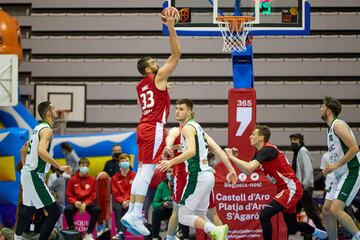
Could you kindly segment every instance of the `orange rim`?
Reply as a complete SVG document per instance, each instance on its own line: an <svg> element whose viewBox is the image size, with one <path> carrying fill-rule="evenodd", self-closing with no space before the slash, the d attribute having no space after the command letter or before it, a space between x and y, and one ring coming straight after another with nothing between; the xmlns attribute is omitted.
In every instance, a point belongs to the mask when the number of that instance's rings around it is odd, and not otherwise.
<svg viewBox="0 0 360 240"><path fill-rule="evenodd" d="M250 16L218 16L216 19L217 21L222 22L236 22L240 23L253 21L254 19L254 17Z"/></svg>
<svg viewBox="0 0 360 240"><path fill-rule="evenodd" d="M243 28L242 26L244 22L250 22L254 20L254 17L250 16L219 16L215 19L220 22L229 24L231 33L232 32L241 32Z"/></svg>

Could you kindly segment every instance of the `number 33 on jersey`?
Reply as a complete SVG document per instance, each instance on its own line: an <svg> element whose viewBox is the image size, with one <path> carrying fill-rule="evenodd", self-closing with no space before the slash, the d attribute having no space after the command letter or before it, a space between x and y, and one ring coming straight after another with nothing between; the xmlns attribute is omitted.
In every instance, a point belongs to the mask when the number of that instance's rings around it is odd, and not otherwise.
<svg viewBox="0 0 360 240"><path fill-rule="evenodd" d="M136 87L138 96L138 103L140 104L142 112L142 116L140 122L148 122L157 123L155 122L166 124L169 114L170 103L170 99L168 91L166 90L163 91L158 89L155 85L154 79L155 75L151 74L142 79Z"/></svg>

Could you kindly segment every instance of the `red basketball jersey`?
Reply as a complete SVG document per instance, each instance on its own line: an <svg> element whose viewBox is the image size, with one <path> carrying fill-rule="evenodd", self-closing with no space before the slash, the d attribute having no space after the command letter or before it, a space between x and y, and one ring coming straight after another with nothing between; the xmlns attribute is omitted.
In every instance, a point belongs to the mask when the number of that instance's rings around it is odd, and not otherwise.
<svg viewBox="0 0 360 240"><path fill-rule="evenodd" d="M277 186L277 192L290 188L297 189L296 185L300 183L291 167L288 162L284 154L274 145L270 143L266 143L263 147L270 147L274 148L277 152L277 157L271 160L263 162L261 168L264 172L269 181Z"/></svg>
<svg viewBox="0 0 360 240"><path fill-rule="evenodd" d="M183 162L178 164L177 164L173 166L173 175L174 177L181 174L186 173L186 169L185 162ZM179 135L175 140L174 142L174 146L179 146L174 152L174 157L176 157L180 155L181 153L181 147L180 149L181 139L181 127L179 127L180 134Z"/></svg>
<svg viewBox="0 0 360 240"><path fill-rule="evenodd" d="M183 162L173 166L174 189L173 194L173 200L177 203L179 203L183 194L184 189L186 185L188 173L186 171L186 167L185 162ZM175 140L173 145L178 147L174 152L174 157L178 156L182 153L181 150L180 143L181 145L181 127L179 127L180 134L179 135Z"/></svg>
<svg viewBox="0 0 360 240"><path fill-rule="evenodd" d="M147 76L140 81L136 87L137 92L138 96L138 101L141 107L142 112L142 116L139 123L155 123L157 122L165 124L167 121L169 115L170 103L170 99L169 94L167 89L163 91L158 89L155 85L155 76L156 75L152 74Z"/></svg>

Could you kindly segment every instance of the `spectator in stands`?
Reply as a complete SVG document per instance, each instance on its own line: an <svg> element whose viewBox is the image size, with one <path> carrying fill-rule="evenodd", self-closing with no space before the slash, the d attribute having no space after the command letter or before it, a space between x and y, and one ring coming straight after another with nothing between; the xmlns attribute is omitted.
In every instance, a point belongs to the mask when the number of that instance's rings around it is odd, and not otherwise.
<svg viewBox="0 0 360 240"><path fill-rule="evenodd" d="M314 178L313 173L312 158L310 153L306 147L305 147L303 134L299 133L295 133L290 135L291 147L293 154L292 168L296 174L296 176L300 181L302 185L303 189L303 193L301 198L297 205L297 213L299 213L303 207L306 214L313 222L318 229L325 230L318 213L313 202L312 196L314 187ZM307 237L311 240L311 235Z"/></svg>
<svg viewBox="0 0 360 240"><path fill-rule="evenodd" d="M14 230L4 227L0 227L0 240L12 240L14 239L13 235L14 237Z"/></svg>
<svg viewBox="0 0 360 240"><path fill-rule="evenodd" d="M208 152L207 158L210 166L214 167L217 163L217 161L215 157L215 154L211 152Z"/></svg>
<svg viewBox="0 0 360 240"><path fill-rule="evenodd" d="M105 164L103 171L107 172L108 173L110 177L112 177L117 173L119 172L119 158L122 153L122 148L119 144L115 144L112 149L112 159L108 160Z"/></svg>
<svg viewBox="0 0 360 240"><path fill-rule="evenodd" d="M49 188L50 191L53 195L56 201L56 202L61 209L61 213L65 208L65 179L63 176L63 171L62 171L59 169L55 169L56 178ZM55 228L59 230L62 229L62 219L61 216L55 226Z"/></svg>
<svg viewBox="0 0 360 240"><path fill-rule="evenodd" d="M96 182L95 177L88 175L90 163L87 158L81 158L79 162L79 169L70 179L67 186L66 190L66 194L67 200L69 204L65 207L64 213L70 230L74 228L74 223L73 218L74 214L78 211L81 213L87 212L90 213L91 217L90 221L85 237L86 240L91 240L93 239L91 234L99 217L100 212L100 208L96 205Z"/></svg>
<svg viewBox="0 0 360 240"><path fill-rule="evenodd" d="M166 173L166 179L163 180L158 186L155 193L154 199L152 204L153 208L152 217L152 236L153 240L155 239L159 239L159 234L161 222L163 220L169 220L172 213L173 206L171 193L173 188L173 184L174 184L172 176L172 169L168 169Z"/></svg>
<svg viewBox="0 0 360 240"><path fill-rule="evenodd" d="M56 168L52 166L50 167L51 171L51 175L50 173L47 179L47 186L50 188L54 182L55 182L58 177L58 172ZM62 176L66 181L66 179L70 179L71 175L65 172L62 172Z"/></svg>
<svg viewBox="0 0 360 240"><path fill-rule="evenodd" d="M136 174L131 170L130 162L130 158L128 154L121 154L119 158L119 171L112 178L111 184L112 184L113 205L113 209L115 213L115 220L118 233L111 239L123 239L123 234L127 229L122 225L120 220L127 211L128 210L130 197L131 185Z"/></svg>
<svg viewBox="0 0 360 240"><path fill-rule="evenodd" d="M63 152L65 158L67 163L66 164L71 166L71 169L72 167L74 173L78 170L78 166L79 158L75 151L69 143L65 142L63 143L62 143L60 147L62 152Z"/></svg>
<svg viewBox="0 0 360 240"><path fill-rule="evenodd" d="M54 197L56 201L56 202L61 209L61 213L65 208L65 177L64 179L63 174L64 172L59 169L55 169L56 178L49 188L50 191ZM55 228L59 230L62 229L62 218L60 217L55 226Z"/></svg>

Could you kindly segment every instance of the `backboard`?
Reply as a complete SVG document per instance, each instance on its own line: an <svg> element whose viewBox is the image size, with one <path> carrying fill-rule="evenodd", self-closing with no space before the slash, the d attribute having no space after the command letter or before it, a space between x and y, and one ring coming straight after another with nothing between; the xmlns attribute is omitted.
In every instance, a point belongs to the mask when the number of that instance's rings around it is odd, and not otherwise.
<svg viewBox="0 0 360 240"><path fill-rule="evenodd" d="M234 0L168 0L163 3L163 8L170 6L176 7L180 13L180 21L176 24L175 28L178 34L184 36L222 36L215 19L219 16L228 15L240 15L244 15L253 16L255 20L251 29L250 35L306 35L310 33L310 3L306 0L242 0L238 1ZM163 31L164 35L168 34L166 26L164 25ZM235 8L236 2L241 8ZM239 13L233 9L240 9Z"/></svg>
<svg viewBox="0 0 360 240"><path fill-rule="evenodd" d="M86 99L86 85L82 84L50 84L52 85L44 84L35 84L35 106L44 101L49 101L55 105L58 110L68 111L68 115L66 120L72 122L86 122L86 107L85 103ZM36 113L36 119L40 119L39 113Z"/></svg>
<svg viewBox="0 0 360 240"><path fill-rule="evenodd" d="M16 106L18 103L18 56L14 54L0 54L0 106Z"/></svg>

